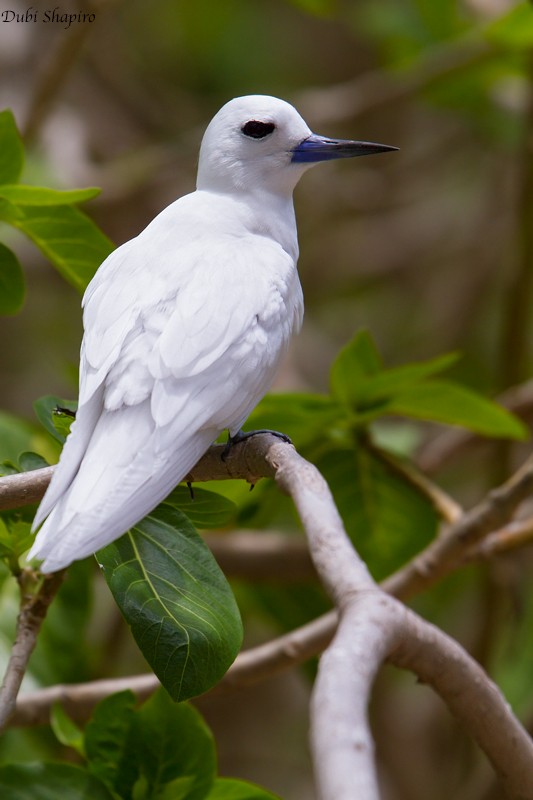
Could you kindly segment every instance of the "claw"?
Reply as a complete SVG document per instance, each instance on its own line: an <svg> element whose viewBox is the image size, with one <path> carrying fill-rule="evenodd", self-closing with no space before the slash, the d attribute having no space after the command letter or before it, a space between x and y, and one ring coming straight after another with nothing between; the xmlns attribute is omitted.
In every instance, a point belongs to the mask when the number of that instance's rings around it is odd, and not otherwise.
<svg viewBox="0 0 533 800"><path fill-rule="evenodd" d="M221 455L221 459L225 462L228 457L230 451L233 446L256 435L263 434L270 434L278 438L287 443L292 444L290 437L283 433L268 429L261 429L257 430L245 432L239 430L234 436L228 435L228 440L224 449Z"/></svg>

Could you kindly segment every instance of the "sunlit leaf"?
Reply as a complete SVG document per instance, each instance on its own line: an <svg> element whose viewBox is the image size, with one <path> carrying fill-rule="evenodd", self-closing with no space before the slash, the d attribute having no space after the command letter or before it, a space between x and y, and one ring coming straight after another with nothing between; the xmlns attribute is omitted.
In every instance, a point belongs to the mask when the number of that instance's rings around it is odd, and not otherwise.
<svg viewBox="0 0 533 800"><path fill-rule="evenodd" d="M69 205L39 206L17 206L3 199L0 203L0 217L27 235L58 270L65 279L81 292L85 289L96 270L113 249L113 244L88 217L76 208Z"/></svg>
<svg viewBox="0 0 533 800"><path fill-rule="evenodd" d="M56 703L52 706L50 720L51 727L56 737L60 743L75 750L81 755L85 756L84 743L84 736L83 732L79 727L67 714L60 703Z"/></svg>
<svg viewBox="0 0 533 800"><path fill-rule="evenodd" d="M0 519L0 557L7 559L11 567L16 569L18 566L18 560L23 553L33 544L34 536L31 531L31 522L27 520L20 518L17 512L5 511Z"/></svg>
<svg viewBox="0 0 533 800"><path fill-rule="evenodd" d="M100 194L101 190L95 187L72 190L58 190L42 187L20 184L16 184L10 185L0 185L0 198L4 198L15 205L30 206L58 206L75 204L87 201L95 197Z"/></svg>
<svg viewBox="0 0 533 800"><path fill-rule="evenodd" d="M527 429L517 418L504 408L467 388L452 382L440 380L431 380L403 391L389 403L388 409L390 413L461 426L480 434L495 437L507 437L515 439L525 439L528 435Z"/></svg>
<svg viewBox="0 0 533 800"><path fill-rule="evenodd" d="M215 780L210 792L204 800L281 800L278 795L275 795L259 787L245 781L225 778L219 778Z"/></svg>
<svg viewBox="0 0 533 800"><path fill-rule="evenodd" d="M169 506L161 505L129 532L97 554L109 586L144 656L173 699L180 700L205 692L221 678L237 655L242 639L242 622L231 589L208 548L184 514Z"/></svg>
<svg viewBox="0 0 533 800"><path fill-rule="evenodd" d="M68 400L54 395L46 395L34 401L33 407L38 420L49 433L59 442L64 443L69 431L74 418L68 414L63 413L57 410L64 408L69 410L75 412L77 408L77 401Z"/></svg>
<svg viewBox="0 0 533 800"><path fill-rule="evenodd" d="M14 117L10 110L5 110L0 113L0 184L9 183L13 183L17 181L23 168L24 156L23 146L19 135Z"/></svg>
<svg viewBox="0 0 533 800"><path fill-rule="evenodd" d="M2 244L0 244L0 315L12 315L17 313L22 307L25 295L25 281L22 269L18 260L13 252Z"/></svg>

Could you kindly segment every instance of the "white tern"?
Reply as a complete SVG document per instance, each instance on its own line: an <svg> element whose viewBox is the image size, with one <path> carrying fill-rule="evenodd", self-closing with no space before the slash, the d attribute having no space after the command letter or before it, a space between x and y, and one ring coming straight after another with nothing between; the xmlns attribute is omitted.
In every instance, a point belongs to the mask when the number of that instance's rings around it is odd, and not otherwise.
<svg viewBox="0 0 533 800"><path fill-rule="evenodd" d="M277 98L256 95L237 98L225 104L208 125L201 145L196 190L170 204L137 237L117 248L99 267L83 298L84 337L82 341L78 411L51 482L37 512L33 528L42 524L28 558L43 559L42 572L54 572L112 542L150 512L190 471L224 429L237 439L245 420L269 388L293 333L299 330L303 313L303 298L297 270L298 246L292 193L302 174L316 162L398 149L374 143L324 138L314 134L293 106Z"/></svg>

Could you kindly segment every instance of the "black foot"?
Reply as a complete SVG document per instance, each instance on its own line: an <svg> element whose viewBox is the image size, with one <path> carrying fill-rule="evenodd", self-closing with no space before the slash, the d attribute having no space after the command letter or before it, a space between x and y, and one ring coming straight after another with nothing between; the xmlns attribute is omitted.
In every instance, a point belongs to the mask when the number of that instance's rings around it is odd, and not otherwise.
<svg viewBox="0 0 533 800"><path fill-rule="evenodd" d="M194 501L195 497L194 496L194 492L192 484L190 481L187 481L186 484L190 494L190 497L191 501Z"/></svg>
<svg viewBox="0 0 533 800"><path fill-rule="evenodd" d="M222 460L226 461L230 451L233 446L256 435L263 434L269 434L273 435L287 443L292 444L290 437L280 432L267 429L256 430L247 432L239 431L233 436L228 435L228 441L221 455Z"/></svg>

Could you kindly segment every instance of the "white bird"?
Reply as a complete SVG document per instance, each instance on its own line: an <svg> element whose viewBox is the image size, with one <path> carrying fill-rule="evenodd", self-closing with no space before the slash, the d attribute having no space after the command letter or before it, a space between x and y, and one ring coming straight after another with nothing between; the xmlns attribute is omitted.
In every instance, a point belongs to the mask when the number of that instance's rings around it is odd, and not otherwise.
<svg viewBox="0 0 533 800"><path fill-rule="evenodd" d="M35 516L34 529L44 521L28 558L43 559L42 572L54 572L112 542L149 513L187 474L224 429L237 438L248 415L268 390L293 333L300 329L303 312L303 296L296 267L298 248L292 193L299 179L308 168L318 161L376 153L397 148L365 142L329 139L315 135L291 104L270 96L249 96L232 99L219 111L208 126L201 145L196 191L175 201L159 214L139 236L117 248L103 263L88 286L83 301L84 336L81 351L78 412L50 484Z"/></svg>

